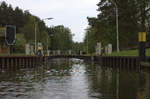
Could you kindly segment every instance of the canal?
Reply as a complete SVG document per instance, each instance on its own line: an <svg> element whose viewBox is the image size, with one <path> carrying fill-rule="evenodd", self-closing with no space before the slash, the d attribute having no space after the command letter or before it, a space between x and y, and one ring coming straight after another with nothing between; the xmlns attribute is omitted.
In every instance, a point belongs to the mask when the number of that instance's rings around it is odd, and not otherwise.
<svg viewBox="0 0 150 99"><path fill-rule="evenodd" d="M147 72L141 72L126 70L121 70L114 68L108 68L104 67L91 63L84 62L83 60L73 59L57 59L49 61L47 64L40 66L35 67L37 68L27 68L14 71L4 71L0 72L0 99L150 99L150 74Z"/></svg>

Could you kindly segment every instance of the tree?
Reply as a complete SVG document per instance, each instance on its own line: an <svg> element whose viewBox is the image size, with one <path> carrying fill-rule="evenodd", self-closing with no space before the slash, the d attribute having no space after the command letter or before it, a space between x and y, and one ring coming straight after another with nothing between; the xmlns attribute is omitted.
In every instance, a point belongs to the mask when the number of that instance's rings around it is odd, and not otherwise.
<svg viewBox="0 0 150 99"><path fill-rule="evenodd" d="M25 47L26 41L24 35L25 34L17 34L16 37L16 41L14 45L14 49L15 53L24 53L25 51Z"/></svg>
<svg viewBox="0 0 150 99"><path fill-rule="evenodd" d="M55 44L54 49L67 50L71 49L73 43L72 39L71 30L68 28L61 25L54 27L48 28L45 24L43 20L42 20L38 17L31 14L30 13L28 10L24 11L18 7L17 6L14 10L10 4L9 7L7 3L3 1L4 2L0 2L0 27L5 27L7 25L15 25L17 30L17 32L16 30L18 36L16 37L21 37L24 41L25 39L25 43L28 43L34 45L35 43L35 31L36 33L37 43L40 42L44 45L44 49L47 48L47 45L51 46L50 43L53 39ZM16 52L17 50L19 51L18 47L21 46L20 43L17 42L16 47ZM50 33L54 33L53 37L50 36ZM36 32L35 30L36 27ZM23 46L22 48L24 48Z"/></svg>
<svg viewBox="0 0 150 99"><path fill-rule="evenodd" d="M54 47L51 49L56 50L62 50L66 51L67 50L72 49L72 41L73 43L72 38L71 32L69 28L62 26L64 25L60 25L58 26L52 27L48 29L48 32L50 37L52 41L51 42L52 46L50 47Z"/></svg>
<svg viewBox="0 0 150 99"><path fill-rule="evenodd" d="M34 42L35 38L35 24L34 17L32 16L30 16L29 21L28 20L27 24L25 24L23 28L20 28L20 33L24 34L25 40L26 38L27 43L31 43ZM37 34L39 34L39 31L37 27ZM38 37L39 37L39 36L38 35Z"/></svg>
<svg viewBox="0 0 150 99"><path fill-rule="evenodd" d="M102 0L96 5L98 6L98 10L96 10L100 13L94 18L88 17L89 25L90 26L88 35L94 35L94 37L90 36L92 37L88 38L92 40L90 41L89 39L89 46L93 47L94 50L93 44L95 45L98 42L102 42L103 46L108 45L106 44L111 43L113 46L114 51L116 47L116 14L115 10L117 5L119 16L119 34L120 48L123 49L137 47L138 45L138 32L142 31L146 31L150 30L150 25L148 24L150 20L149 21L149 16L145 13L148 12L148 0L107 0ZM93 43L91 42L95 41L95 43ZM146 28L146 24L147 22L147 26ZM85 40L86 42L86 37ZM116 3L116 7L115 5ZM87 33L86 34L87 36ZM90 48L89 49L90 51Z"/></svg>

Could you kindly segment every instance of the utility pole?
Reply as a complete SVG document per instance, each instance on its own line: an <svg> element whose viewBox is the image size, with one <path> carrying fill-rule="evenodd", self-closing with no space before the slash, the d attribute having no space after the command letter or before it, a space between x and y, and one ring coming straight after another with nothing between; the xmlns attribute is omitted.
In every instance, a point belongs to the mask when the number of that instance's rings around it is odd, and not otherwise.
<svg viewBox="0 0 150 99"><path fill-rule="evenodd" d="M146 29L145 24L146 15L145 10L146 6L145 2L143 2L140 7L141 9L141 28L139 34L139 51L140 61L146 61L146 31L145 33Z"/></svg>
<svg viewBox="0 0 150 99"><path fill-rule="evenodd" d="M118 8L116 4L115 3L116 7L116 26L117 38L117 52L119 52L120 51L119 46L119 32L118 28L119 30L118 25Z"/></svg>
<svg viewBox="0 0 150 99"><path fill-rule="evenodd" d="M87 56L88 54L88 35L89 31L87 31Z"/></svg>
<svg viewBox="0 0 150 99"><path fill-rule="evenodd" d="M36 45L37 40L36 36L37 38L36 26L36 21L35 24L35 55L37 51L36 48L37 50L37 43Z"/></svg>
<svg viewBox="0 0 150 99"><path fill-rule="evenodd" d="M34 19L35 23L35 55L37 51L37 29L36 31L37 27L37 24L36 19ZM46 19L42 19L42 21L47 20L51 20L55 18L44 18Z"/></svg>
<svg viewBox="0 0 150 99"><path fill-rule="evenodd" d="M113 1L113 0L109 0L115 5L116 19L116 29L117 37L116 35L117 43L117 52L121 51L120 50L119 45L119 31L118 18L118 14L119 16L118 11L118 7L116 3L116 2Z"/></svg>
<svg viewBox="0 0 150 99"><path fill-rule="evenodd" d="M47 39L47 52L48 50L48 37Z"/></svg>

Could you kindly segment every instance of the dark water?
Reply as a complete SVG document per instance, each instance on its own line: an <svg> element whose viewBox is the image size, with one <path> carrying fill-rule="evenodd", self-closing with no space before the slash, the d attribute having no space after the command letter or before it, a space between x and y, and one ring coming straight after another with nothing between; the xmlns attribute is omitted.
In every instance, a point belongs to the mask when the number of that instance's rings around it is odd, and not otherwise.
<svg viewBox="0 0 150 99"><path fill-rule="evenodd" d="M124 70L120 70L108 68L100 67L99 65L87 64L80 60L56 60L49 62L47 65L40 67L32 69L33 68L24 69L12 72L4 72L0 74L0 99L150 99L150 74L146 72L137 72Z"/></svg>

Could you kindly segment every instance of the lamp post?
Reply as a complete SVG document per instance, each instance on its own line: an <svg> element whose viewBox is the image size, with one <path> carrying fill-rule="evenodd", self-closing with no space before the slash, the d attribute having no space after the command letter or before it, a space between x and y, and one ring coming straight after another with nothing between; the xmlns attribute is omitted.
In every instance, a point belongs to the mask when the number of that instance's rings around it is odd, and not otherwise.
<svg viewBox="0 0 150 99"><path fill-rule="evenodd" d="M72 42L72 54L74 51L73 52L74 45L73 40ZM73 39L73 38L75 35L76 34L72 34L72 41Z"/></svg>
<svg viewBox="0 0 150 99"><path fill-rule="evenodd" d="M114 0L109 0L115 5L116 15L116 29L117 37L116 35L117 43L117 52L119 52L120 51L119 46L119 32L118 28L119 30L118 25L118 7L116 3L117 2L112 1Z"/></svg>
<svg viewBox="0 0 150 99"><path fill-rule="evenodd" d="M89 31L87 31L87 56L88 54L88 37L89 33L88 35Z"/></svg>
<svg viewBox="0 0 150 99"><path fill-rule="evenodd" d="M89 43L88 39L89 33L89 29L88 28L86 29L85 30L87 34L86 36L87 40L86 38L86 45L85 43L86 46L86 50L85 48L87 55L88 53L88 41Z"/></svg>
<svg viewBox="0 0 150 99"><path fill-rule="evenodd" d="M37 43L36 45L37 40L36 36L37 38L36 34L37 36L36 29L36 21L35 24L35 55L37 51L36 52L37 45L36 47Z"/></svg>
<svg viewBox="0 0 150 99"><path fill-rule="evenodd" d="M53 55L53 38L54 34L52 34L54 33L50 34L51 38L51 45L50 43L51 47L50 48L52 49L50 49Z"/></svg>
<svg viewBox="0 0 150 99"><path fill-rule="evenodd" d="M37 23L35 19L35 54L37 51L37 29L36 31ZM46 19L42 19L42 21L47 20L51 20L55 18L44 18ZM47 46L48 46L48 45L47 44Z"/></svg>

